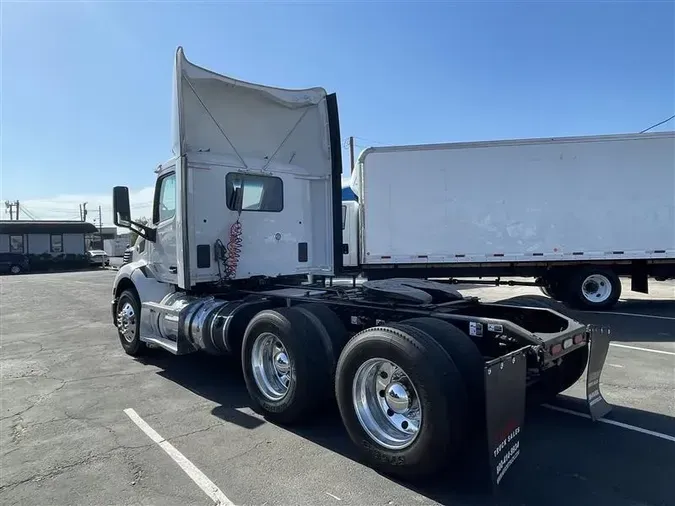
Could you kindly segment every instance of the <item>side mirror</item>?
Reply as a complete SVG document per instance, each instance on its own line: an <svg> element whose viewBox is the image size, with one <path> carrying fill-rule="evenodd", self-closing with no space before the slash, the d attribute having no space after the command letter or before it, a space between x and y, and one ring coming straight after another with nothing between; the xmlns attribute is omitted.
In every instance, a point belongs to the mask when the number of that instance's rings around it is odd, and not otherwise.
<svg viewBox="0 0 675 506"><path fill-rule="evenodd" d="M115 225L120 227L127 228L137 233L139 237L142 237L152 242L156 241L156 229L146 225L132 221L131 217L129 195L129 191L128 187L122 186L113 187L113 220Z"/></svg>
<svg viewBox="0 0 675 506"><path fill-rule="evenodd" d="M113 220L115 225L127 227L131 224L131 218L129 196L129 191L128 187L122 186L117 186L113 188Z"/></svg>

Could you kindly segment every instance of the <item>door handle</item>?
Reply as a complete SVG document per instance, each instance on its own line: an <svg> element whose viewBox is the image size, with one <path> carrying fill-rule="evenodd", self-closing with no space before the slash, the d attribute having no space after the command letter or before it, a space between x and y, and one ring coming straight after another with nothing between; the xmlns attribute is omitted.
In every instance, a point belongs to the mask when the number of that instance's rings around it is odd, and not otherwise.
<svg viewBox="0 0 675 506"><path fill-rule="evenodd" d="M175 266L170 266L169 269L170 272L173 273L177 273L177 267Z"/></svg>

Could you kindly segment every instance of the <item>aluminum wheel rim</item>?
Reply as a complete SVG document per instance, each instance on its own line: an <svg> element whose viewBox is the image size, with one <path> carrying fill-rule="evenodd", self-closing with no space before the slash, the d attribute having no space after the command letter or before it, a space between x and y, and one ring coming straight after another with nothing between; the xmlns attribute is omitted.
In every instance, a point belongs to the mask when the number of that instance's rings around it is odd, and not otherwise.
<svg viewBox="0 0 675 506"><path fill-rule="evenodd" d="M612 290L612 286L610 281L606 276L599 274L594 274L587 277L582 284L582 293L585 299L593 303L601 303L606 301L611 296Z"/></svg>
<svg viewBox="0 0 675 506"><path fill-rule="evenodd" d="M353 403L357 417L362 427L374 441L386 449L401 450L411 445L419 434L422 422L422 410L418 395L414 385L403 369L391 361L381 358L372 358L363 363L355 374L352 387Z"/></svg>
<svg viewBox="0 0 675 506"><path fill-rule="evenodd" d="M132 343L136 335L136 317L134 309L130 302L125 302L119 311L117 317L118 329L126 341Z"/></svg>
<svg viewBox="0 0 675 506"><path fill-rule="evenodd" d="M21 268L17 266L13 266L10 268L10 272L13 274L17 274L21 272Z"/></svg>
<svg viewBox="0 0 675 506"><path fill-rule="evenodd" d="M290 356L282 342L276 335L269 333L262 333L255 339L251 353L251 363L254 380L261 393L268 399L272 401L278 401L284 398L290 389L294 376L294 372Z"/></svg>

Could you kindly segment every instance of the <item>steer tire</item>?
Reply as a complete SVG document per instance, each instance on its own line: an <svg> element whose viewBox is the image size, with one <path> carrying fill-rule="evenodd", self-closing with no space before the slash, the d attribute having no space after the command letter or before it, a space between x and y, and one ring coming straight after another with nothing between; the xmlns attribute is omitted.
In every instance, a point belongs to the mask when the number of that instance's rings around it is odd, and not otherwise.
<svg viewBox="0 0 675 506"><path fill-rule="evenodd" d="M484 370L485 362L476 344L460 329L448 322L438 318L426 317L419 317L402 321L401 323L413 326L425 332L436 340L450 356L461 375L466 388L468 398L470 425L473 429L481 428L484 423L485 404L484 377Z"/></svg>
<svg viewBox="0 0 675 506"><path fill-rule="evenodd" d="M328 356L322 344L319 332L312 321L306 315L294 308L276 308L262 311L252 318L245 331L241 352L242 368L246 387L253 403L253 408L264 415L268 420L281 424L292 424L307 420L310 414L320 406L332 388ZM281 398L271 398L263 393L256 380L252 363L252 353L255 341L265 334L273 336L283 344L290 360L290 372L291 380L288 389Z"/></svg>
<svg viewBox="0 0 675 506"><path fill-rule="evenodd" d="M446 351L427 333L411 325L391 324L365 330L354 336L343 349L338 362L335 387L338 406L343 423L351 439L368 465L381 472L404 480L419 481L437 474L449 465L459 463L465 441L466 417L468 411L466 390L459 371ZM360 367L372 358L390 361L401 367L412 383L417 393L422 412L421 425L415 439L402 449L392 449L377 441L364 427L355 406L364 404L355 401L353 391L355 378ZM380 407L372 403L374 413ZM381 425L387 426L384 417Z"/></svg>
<svg viewBox="0 0 675 506"><path fill-rule="evenodd" d="M134 290L128 289L123 291L118 300L116 308L116 312L118 335L121 344L125 352L131 356L141 356L145 354L148 349L145 343L140 340L140 327L141 305L138 296ZM129 321L128 325L132 326L132 333L125 336L120 326L122 323L120 319L120 313L127 304L130 306L133 313L133 320ZM128 319L132 314L127 314Z"/></svg>

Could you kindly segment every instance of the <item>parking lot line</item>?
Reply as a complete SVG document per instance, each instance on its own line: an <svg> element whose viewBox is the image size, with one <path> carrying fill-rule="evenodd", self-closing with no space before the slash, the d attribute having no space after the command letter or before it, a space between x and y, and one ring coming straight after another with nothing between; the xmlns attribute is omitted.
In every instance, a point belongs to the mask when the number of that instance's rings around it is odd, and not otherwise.
<svg viewBox="0 0 675 506"><path fill-rule="evenodd" d="M178 450L160 435L131 408L123 410L129 417L151 440L159 445L183 470L213 501L218 506L235 506L217 486Z"/></svg>
<svg viewBox="0 0 675 506"><path fill-rule="evenodd" d="M667 316L653 315L632 313L622 312L600 311L586 311L586 313L590 313L602 315L614 315L625 316L646 318L655 319L671 320L675 320L675 317Z"/></svg>
<svg viewBox="0 0 675 506"><path fill-rule="evenodd" d="M601 418L596 421L599 422L609 424L656 437L675 443L675 436L665 434L635 426L614 420L603 418ZM589 419L591 418L589 414L576 411L569 409L548 404L541 404L545 408L577 416Z"/></svg>
<svg viewBox="0 0 675 506"><path fill-rule="evenodd" d="M675 356L675 352L668 351L664 350L660 350L648 348L633 346L623 344L615 343L610 343L610 346L635 350L655 353L660 354L672 355Z"/></svg>

